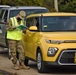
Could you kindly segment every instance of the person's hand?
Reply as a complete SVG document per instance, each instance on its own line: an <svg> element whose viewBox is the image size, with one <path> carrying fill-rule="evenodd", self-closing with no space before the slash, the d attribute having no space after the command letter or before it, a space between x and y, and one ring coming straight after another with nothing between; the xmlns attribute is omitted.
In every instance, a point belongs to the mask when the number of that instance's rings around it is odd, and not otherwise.
<svg viewBox="0 0 76 75"><path fill-rule="evenodd" d="M24 28L23 31L26 31L26 28Z"/></svg>
<svg viewBox="0 0 76 75"><path fill-rule="evenodd" d="M24 28L23 31L23 33L26 33L26 28Z"/></svg>
<svg viewBox="0 0 76 75"><path fill-rule="evenodd" d="M14 29L12 30L16 29L16 27L11 27Z"/></svg>

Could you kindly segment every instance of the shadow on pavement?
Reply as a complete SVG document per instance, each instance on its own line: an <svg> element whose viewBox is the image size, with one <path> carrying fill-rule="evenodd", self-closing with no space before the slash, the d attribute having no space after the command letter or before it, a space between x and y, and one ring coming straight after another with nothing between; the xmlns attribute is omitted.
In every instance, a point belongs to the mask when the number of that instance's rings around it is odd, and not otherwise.
<svg viewBox="0 0 76 75"><path fill-rule="evenodd" d="M0 70L0 75L19 75L16 73L11 73L6 71Z"/></svg>
<svg viewBox="0 0 76 75"><path fill-rule="evenodd" d="M74 74L75 75L76 73L76 66L57 66L59 67L55 66L51 66L46 69L46 73L42 73L44 74L48 73L46 74L61 74L59 75L64 74L69 74L73 75ZM37 69L36 63L34 62L30 62L29 65L29 67L33 69L38 72ZM4 71L0 70L0 75L18 75L19 74L14 74ZM1 56L2 54L3 56L4 57L8 56L8 54L5 50L4 52L0 52ZM1 74L1 73L2 73L3 74ZM4 74L4 73L5 73L6 74Z"/></svg>
<svg viewBox="0 0 76 75"><path fill-rule="evenodd" d="M48 68L47 73L56 74L73 74L71 75L76 74L76 67L73 66L69 67L70 66L66 67L61 67L63 66L59 67L50 67Z"/></svg>
<svg viewBox="0 0 76 75"><path fill-rule="evenodd" d="M47 68L45 73L42 74L61 74L59 75L64 74L69 74L73 75L74 74L75 75L76 73L76 66L52 66L51 68L51 66ZM29 66L33 69L37 71L37 69L36 64L29 64Z"/></svg>

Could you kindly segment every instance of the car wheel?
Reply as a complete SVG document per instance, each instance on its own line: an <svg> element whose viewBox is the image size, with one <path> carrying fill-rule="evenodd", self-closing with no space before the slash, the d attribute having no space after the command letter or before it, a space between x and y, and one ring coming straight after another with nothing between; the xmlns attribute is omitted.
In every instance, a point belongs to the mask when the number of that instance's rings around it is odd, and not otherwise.
<svg viewBox="0 0 76 75"><path fill-rule="evenodd" d="M27 67L29 60L25 58L24 63Z"/></svg>
<svg viewBox="0 0 76 75"><path fill-rule="evenodd" d="M39 73L41 73L45 72L45 66L43 62L43 59L42 54L39 50L37 53L37 60L36 58L37 64L37 68Z"/></svg>

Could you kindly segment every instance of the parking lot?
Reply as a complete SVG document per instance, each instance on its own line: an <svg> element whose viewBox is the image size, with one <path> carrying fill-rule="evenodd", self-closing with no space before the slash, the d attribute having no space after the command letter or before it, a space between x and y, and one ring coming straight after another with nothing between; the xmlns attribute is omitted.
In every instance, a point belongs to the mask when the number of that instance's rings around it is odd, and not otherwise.
<svg viewBox="0 0 76 75"><path fill-rule="evenodd" d="M11 60L8 59L7 52L0 52L0 70L3 70L3 71L0 71L0 75L3 75L3 74L1 74L1 73L4 73L5 71L6 75L76 75L76 68L75 67L50 67L48 68L46 73L42 73L42 74L38 73L37 68L36 68L36 63L31 61L29 62L30 70L22 70L21 68L20 70L15 70L13 69L13 65L12 63ZM8 72L10 72L8 73ZM9 74L10 73L10 74ZM4 75L5 75L5 74Z"/></svg>

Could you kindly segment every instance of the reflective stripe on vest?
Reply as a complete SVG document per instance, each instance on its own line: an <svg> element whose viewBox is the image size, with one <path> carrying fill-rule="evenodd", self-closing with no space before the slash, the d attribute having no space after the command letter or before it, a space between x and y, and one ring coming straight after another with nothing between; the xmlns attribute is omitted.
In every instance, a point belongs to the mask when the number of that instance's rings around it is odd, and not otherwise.
<svg viewBox="0 0 76 75"><path fill-rule="evenodd" d="M7 39L17 40L21 40L22 38L22 31L20 29L16 29L14 30L10 30L12 31L8 30L7 33ZM19 26L17 21L16 17L12 17L11 19L10 17L12 24L12 26L16 26L14 27ZM23 25L23 22L22 19L20 25Z"/></svg>

